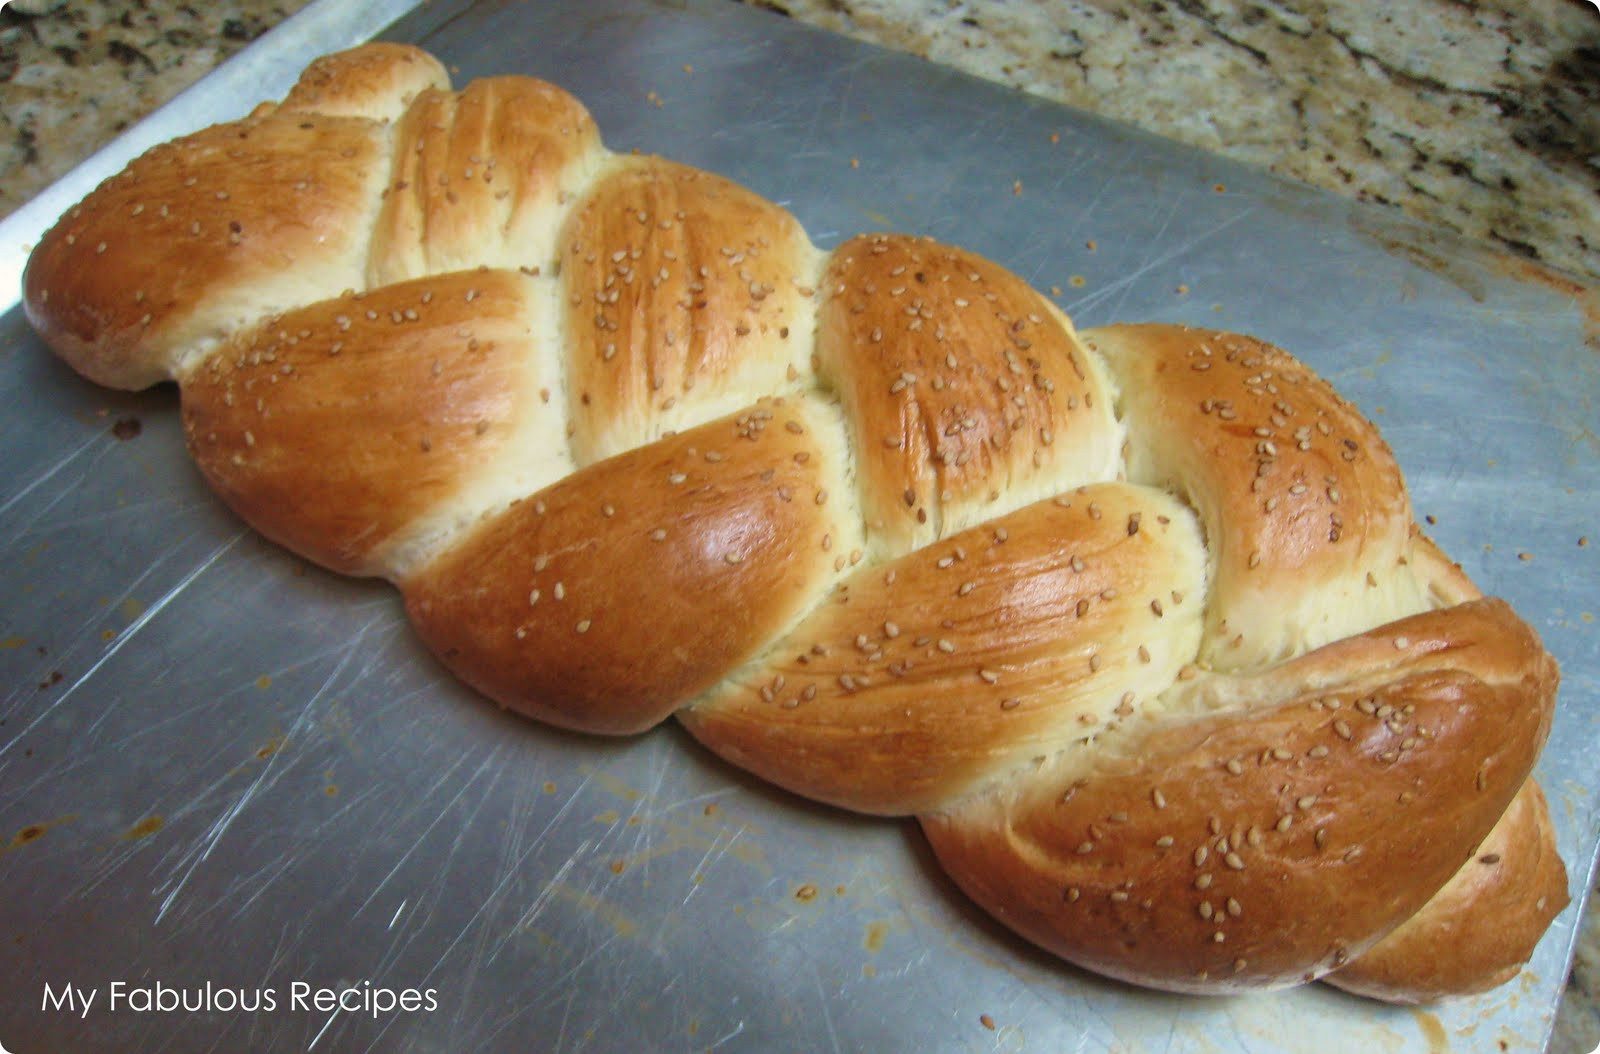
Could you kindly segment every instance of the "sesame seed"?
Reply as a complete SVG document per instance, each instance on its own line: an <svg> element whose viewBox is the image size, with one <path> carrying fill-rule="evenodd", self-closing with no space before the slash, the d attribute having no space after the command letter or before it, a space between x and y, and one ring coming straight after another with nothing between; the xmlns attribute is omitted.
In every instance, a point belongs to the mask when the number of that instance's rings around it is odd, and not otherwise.
<svg viewBox="0 0 1600 1054"><path fill-rule="evenodd" d="M1224 859L1225 864L1232 870L1243 870L1245 867L1245 863L1238 853L1231 851L1225 854Z"/></svg>
<svg viewBox="0 0 1600 1054"><path fill-rule="evenodd" d="M575 628L577 633L582 634L586 633L592 624L590 619L583 619L578 622Z"/></svg>
<svg viewBox="0 0 1600 1054"><path fill-rule="evenodd" d="M944 653L953 653L956 649L954 645L947 639L940 638L936 646L938 650Z"/></svg>
<svg viewBox="0 0 1600 1054"><path fill-rule="evenodd" d="M552 592L556 600L564 600L566 593L563 582L558 581L554 586Z"/></svg>

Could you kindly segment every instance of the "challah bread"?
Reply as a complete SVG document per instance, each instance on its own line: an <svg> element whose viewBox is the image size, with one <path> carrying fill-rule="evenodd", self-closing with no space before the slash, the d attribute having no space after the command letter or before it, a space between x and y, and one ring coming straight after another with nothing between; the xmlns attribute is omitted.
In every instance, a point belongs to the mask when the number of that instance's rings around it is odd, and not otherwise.
<svg viewBox="0 0 1600 1054"><path fill-rule="evenodd" d="M1501 601L1485 598L1415 527L1399 467L1373 427L1307 368L1271 345L1235 334L1150 324L1077 331L1057 307L994 262L920 237L869 234L822 252L785 210L722 178L661 160L609 153L578 101L526 77L483 80L453 94L437 61L411 47L372 45L316 61L284 102L150 151L68 213L35 250L24 281L27 317L59 355L94 381L131 388L176 379L188 443L205 477L242 517L281 544L339 573L382 576L397 584L419 636L450 670L500 704L565 728L623 735L675 716L709 749L789 790L856 811L916 818L960 887L1021 935L1084 967L1160 989L1216 993L1331 978L1373 998L1412 1002L1501 983L1524 962L1567 896L1543 797L1529 777L1550 726L1559 674L1532 630Z"/></svg>

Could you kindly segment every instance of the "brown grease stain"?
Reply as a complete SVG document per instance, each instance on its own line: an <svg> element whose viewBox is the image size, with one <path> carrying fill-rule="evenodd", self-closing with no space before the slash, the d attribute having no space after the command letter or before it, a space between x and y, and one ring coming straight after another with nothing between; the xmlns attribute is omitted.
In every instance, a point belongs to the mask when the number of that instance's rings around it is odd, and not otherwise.
<svg viewBox="0 0 1600 1054"><path fill-rule="evenodd" d="M1411 1012L1424 1038L1427 1042L1430 1054L1446 1054L1450 1049L1449 1038L1443 1025L1435 1015L1429 1012L1413 1008Z"/></svg>
<svg viewBox="0 0 1600 1054"><path fill-rule="evenodd" d="M153 814L140 820L121 835L124 840L138 840L155 833L164 827L164 818L158 814Z"/></svg>
<svg viewBox="0 0 1600 1054"><path fill-rule="evenodd" d="M0 847L0 855L13 851L40 839L51 829L62 824L73 821L77 818L76 814L68 814L45 822L26 825L15 834L9 843Z"/></svg>
<svg viewBox="0 0 1600 1054"><path fill-rule="evenodd" d="M638 933L638 925L619 908L589 893L561 883L555 883L547 888L552 897L571 903L609 926L619 937L628 938Z"/></svg>
<svg viewBox="0 0 1600 1054"><path fill-rule="evenodd" d="M280 750L283 745L283 739L280 737L275 737L256 751L256 758L264 760L270 758Z"/></svg>
<svg viewBox="0 0 1600 1054"><path fill-rule="evenodd" d="M601 786L604 790L626 801L638 801L644 796L642 792L630 786L624 781L602 770L590 769L585 767L585 775Z"/></svg>
<svg viewBox="0 0 1600 1054"><path fill-rule="evenodd" d="M760 827L744 822L729 824L715 802L703 807L700 815L690 817L685 821L665 816L658 817L647 813L632 813L627 820L627 826L649 826L653 832L661 832L653 839L655 843L623 858L626 867L637 866L679 851L692 850L703 853L711 851L753 867L770 876L772 870L766 861L764 849L749 838L764 833ZM582 770L586 778L614 796L628 802L649 801L646 794L607 772L585 766ZM593 817L596 822L615 824L621 819L616 810L607 810ZM554 784L546 784L547 790L554 791Z"/></svg>
<svg viewBox="0 0 1600 1054"><path fill-rule="evenodd" d="M883 920L875 920L867 925L863 940L863 948L870 953L876 953L882 950L890 928L888 922Z"/></svg>
<svg viewBox="0 0 1600 1054"><path fill-rule="evenodd" d="M1585 344L1593 350L1600 351L1600 286L1591 287L1572 277L1559 273L1531 260L1517 257L1506 257L1499 260L1502 271L1515 279L1540 285L1560 295L1572 298L1582 316Z"/></svg>

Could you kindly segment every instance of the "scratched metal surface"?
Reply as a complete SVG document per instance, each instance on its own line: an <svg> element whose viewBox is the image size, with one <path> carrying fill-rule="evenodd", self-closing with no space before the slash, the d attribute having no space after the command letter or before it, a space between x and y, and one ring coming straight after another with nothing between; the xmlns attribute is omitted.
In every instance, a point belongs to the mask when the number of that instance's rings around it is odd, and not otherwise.
<svg viewBox="0 0 1600 1054"><path fill-rule="evenodd" d="M0 321L0 1046L16 1051L952 1050L1272 1052L1541 1049L1567 967L1577 908L1560 916L1523 977L1496 993L1418 1012L1372 1005L1319 986L1261 997L1201 1001L1130 990L1051 963L963 904L908 824L862 820L798 802L729 770L672 727L622 743L571 737L504 716L451 681L416 645L387 586L333 578L260 541L209 496L184 454L171 389L132 395L100 391L53 362L13 310ZM1588 887L1597 832L1597 636L1595 516L1600 359L1571 289L1321 195L1071 112L729 4L608 1L602 4L430 4L387 33L431 48L465 78L512 71L547 76L578 93L615 147L659 152L725 173L790 206L821 245L881 226L931 234L989 254L1056 296L1081 324L1157 318L1249 330L1297 351L1381 423L1440 539L1488 591L1509 597L1540 630L1566 670L1552 742L1540 766L1575 891ZM113 981L128 987L273 993L275 1009L168 1013L108 1007ZM435 989L436 1009L407 1013L301 1009L290 1001L296 981L316 988ZM85 1015L46 1004L69 984L98 994ZM138 420L141 434L118 439L115 422Z"/></svg>

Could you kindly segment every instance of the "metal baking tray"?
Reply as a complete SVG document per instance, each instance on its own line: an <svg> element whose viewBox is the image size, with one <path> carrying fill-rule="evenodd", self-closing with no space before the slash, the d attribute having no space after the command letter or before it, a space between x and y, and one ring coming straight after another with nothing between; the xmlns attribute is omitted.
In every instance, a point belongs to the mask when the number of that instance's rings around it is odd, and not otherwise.
<svg viewBox="0 0 1600 1054"><path fill-rule="evenodd" d="M1293 350L1380 422L1437 537L1487 591L1508 597L1541 632L1566 672L1552 739L1540 765L1575 897L1520 978L1494 993L1417 1010L1379 1006L1321 986L1250 997L1199 1000L1136 990L1068 968L1033 950L968 905L938 870L914 825L849 816L786 796L720 763L672 725L624 742L576 737L504 715L450 679L416 643L388 586L329 576L259 539L208 493L183 451L174 390L113 394L82 381L50 357L14 309L0 319L0 1047L13 1051L971 1050L1260 1052L1541 1050L1562 989L1597 841L1600 495L1600 368L1594 291L1376 212L1077 112L719 0L354 5L321 0L0 227L0 255L15 276L36 231L141 146L275 98L310 56L374 35L416 42L441 56L458 79L521 72L560 82L588 104L613 148L657 152L725 174L788 206L824 247L864 229L930 234L991 256L1053 295L1081 324L1160 319L1249 331ZM175 992L202 1009L162 1009Z"/></svg>

